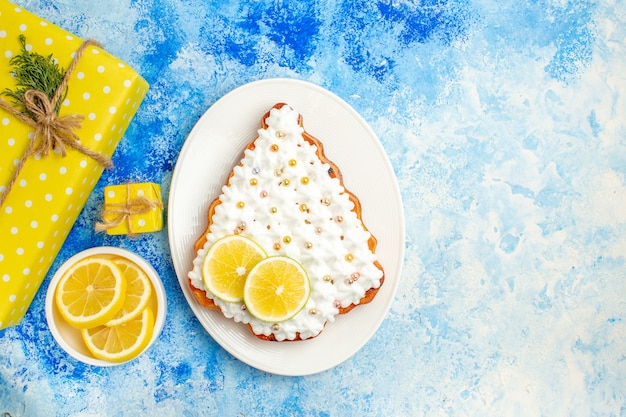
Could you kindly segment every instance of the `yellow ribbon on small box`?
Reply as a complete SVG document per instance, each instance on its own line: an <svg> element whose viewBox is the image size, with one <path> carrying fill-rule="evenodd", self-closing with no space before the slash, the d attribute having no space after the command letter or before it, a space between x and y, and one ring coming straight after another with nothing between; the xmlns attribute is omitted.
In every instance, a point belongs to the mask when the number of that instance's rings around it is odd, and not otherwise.
<svg viewBox="0 0 626 417"><path fill-rule="evenodd" d="M11 72L11 58L20 55L22 34L26 40L25 49L46 56L53 56L59 67L68 68L62 90L67 86L67 95L48 99L34 89L24 95L24 108L31 113L29 119L15 109L11 100L3 100L0 106L0 329L18 324L22 319L101 174L104 168L110 165L110 159L148 90L148 83L129 66L96 44L87 42L6 0L0 0L0 74L0 89L15 90L16 81Z"/></svg>
<svg viewBox="0 0 626 417"><path fill-rule="evenodd" d="M163 206L160 185L153 183L130 183L126 184L106 186L104 190L104 208L102 216L103 221L96 224L96 231L105 231L110 235L128 234L132 235L157 231L161 230L163 226Z"/></svg>

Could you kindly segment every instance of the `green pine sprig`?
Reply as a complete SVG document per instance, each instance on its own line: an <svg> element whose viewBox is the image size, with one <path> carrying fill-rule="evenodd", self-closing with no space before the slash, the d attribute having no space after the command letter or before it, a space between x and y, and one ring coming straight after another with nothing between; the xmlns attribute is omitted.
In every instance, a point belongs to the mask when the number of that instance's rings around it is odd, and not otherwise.
<svg viewBox="0 0 626 417"><path fill-rule="evenodd" d="M9 63L14 69L10 72L16 81L16 90L7 89L0 93L13 99L14 105L24 113L33 116L26 108L24 104L24 94L29 90L33 89L45 93L51 101L65 75L65 70L61 68L51 54L46 57L26 49L26 39L24 35L20 33L19 38L21 46L21 52L10 59ZM67 87L60 99L56 104L55 110L58 114L60 106L64 100L67 94Z"/></svg>

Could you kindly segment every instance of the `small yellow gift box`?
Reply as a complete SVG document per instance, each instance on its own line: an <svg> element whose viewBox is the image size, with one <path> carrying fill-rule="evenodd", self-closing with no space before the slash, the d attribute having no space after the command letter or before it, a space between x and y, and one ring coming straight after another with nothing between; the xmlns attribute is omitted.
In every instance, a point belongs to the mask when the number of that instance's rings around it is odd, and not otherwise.
<svg viewBox="0 0 626 417"><path fill-rule="evenodd" d="M130 184L106 186L104 190L104 201L103 222L96 225L96 230L104 230L110 235L147 233L161 230L163 226L163 208L160 185L152 183L128 183Z"/></svg>
<svg viewBox="0 0 626 417"><path fill-rule="evenodd" d="M67 94L61 102L58 117L81 115L83 119L73 131L80 139L79 145L89 152L77 151L75 147L54 147L47 156L42 153L32 153L31 138L35 137L33 127L12 112L0 108L0 195L4 201L0 207L0 329L19 324L104 168L102 162L89 155L90 151L102 158L110 158L148 90L148 83L131 68L101 48L87 43L66 31L6 0L0 0L0 87L15 90L16 82L11 73L10 58L21 53L20 34L26 38L26 50L45 56L52 55L60 67L67 69L74 63L73 71L68 71ZM0 96L6 104L14 104L5 96Z"/></svg>

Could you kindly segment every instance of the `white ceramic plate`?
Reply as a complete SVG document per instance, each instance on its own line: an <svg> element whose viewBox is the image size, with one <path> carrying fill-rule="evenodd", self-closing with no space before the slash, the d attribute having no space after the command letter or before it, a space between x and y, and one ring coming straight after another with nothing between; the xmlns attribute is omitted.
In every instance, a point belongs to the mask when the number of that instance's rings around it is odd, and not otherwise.
<svg viewBox="0 0 626 417"><path fill-rule="evenodd" d="M337 96L314 84L290 79L268 79L247 84L228 93L207 110L191 131L179 156L172 180L168 206L168 224L171 253L180 285L191 308L208 333L225 349L240 360L258 369L281 375L307 375L330 369L351 357L371 338L387 314L398 285L404 254L404 219L401 199L394 172L385 152L373 131L354 109ZM326 156L342 170L345 187L355 193L362 203L363 222L378 240L376 253L385 271L385 281L376 297L370 304L359 306L346 315L337 316L336 321L327 325L323 332L315 338L296 342L270 342L259 340L251 334L246 326L225 318L220 312L202 307L189 289L187 274L195 257L194 243L206 228L208 206L219 194L231 170L241 159L243 150L250 141L256 138L262 116L275 104L281 102L287 103L302 115L305 129L324 144Z"/></svg>
<svg viewBox="0 0 626 417"><path fill-rule="evenodd" d="M54 274L48 287L45 302L46 319L51 332L57 342L69 355L86 364L97 366L113 366L128 362L134 359L118 363L110 362L94 358L84 344L80 331L74 328L65 321L58 310L54 301L54 296L58 283L67 270L78 261L89 256L98 255L123 257L133 262L146 272L151 281L154 292L150 306L155 314L154 332L148 346L141 352L143 353L153 344L160 334L164 324L167 306L165 290L157 272L146 260L130 251L115 247L104 246L87 249L76 254L67 260Z"/></svg>

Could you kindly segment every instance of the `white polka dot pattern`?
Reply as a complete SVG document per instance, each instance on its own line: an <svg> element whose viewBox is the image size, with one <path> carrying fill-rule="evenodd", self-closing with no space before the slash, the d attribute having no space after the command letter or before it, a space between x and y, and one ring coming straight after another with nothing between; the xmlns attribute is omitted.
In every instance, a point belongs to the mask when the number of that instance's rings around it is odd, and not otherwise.
<svg viewBox="0 0 626 417"><path fill-rule="evenodd" d="M19 323L103 170L97 162L73 150L69 150L64 158L57 152L53 152L46 158L35 156L28 159L0 210L0 325L0 329ZM148 89L147 83L129 67L105 51L91 46L86 49L70 79L69 92L60 111L60 115L78 113L84 116L82 127L78 131L82 145L110 157L115 149ZM9 59L20 53L19 34L26 35L27 49L46 56L52 54L62 68L67 68L82 40L30 13L7 2L0 2L0 86L14 88L15 82L10 73ZM0 109L0 193L4 193L16 165L25 151L32 131L12 116Z"/></svg>

